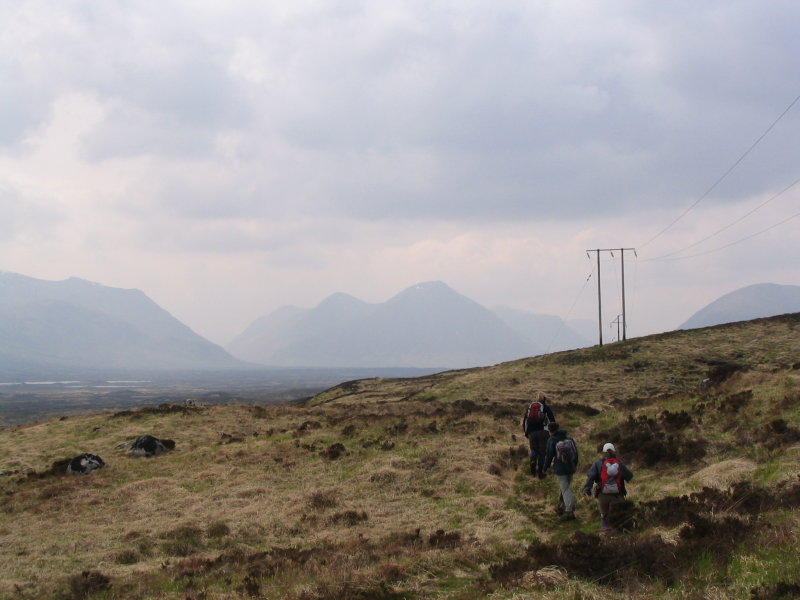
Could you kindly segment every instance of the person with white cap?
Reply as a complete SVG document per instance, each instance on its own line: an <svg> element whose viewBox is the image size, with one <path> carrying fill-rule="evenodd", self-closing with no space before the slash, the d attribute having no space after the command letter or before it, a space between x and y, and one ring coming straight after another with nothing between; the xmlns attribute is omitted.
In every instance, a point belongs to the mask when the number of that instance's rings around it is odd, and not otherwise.
<svg viewBox="0 0 800 600"><path fill-rule="evenodd" d="M622 500L626 494L625 482L631 481L633 477L632 471L625 465L617 459L615 446L609 442L604 444L601 458L594 462L589 469L587 479L583 489L584 494L591 497L592 493L592 487L595 486L594 495L596 496L601 515L601 530L606 531L610 528L609 521L609 514L612 505Z"/></svg>

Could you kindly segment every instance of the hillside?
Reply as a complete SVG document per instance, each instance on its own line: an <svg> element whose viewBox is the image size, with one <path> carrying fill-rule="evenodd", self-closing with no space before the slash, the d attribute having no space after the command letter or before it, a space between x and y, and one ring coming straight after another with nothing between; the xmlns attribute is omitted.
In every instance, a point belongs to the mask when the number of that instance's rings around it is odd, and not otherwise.
<svg viewBox="0 0 800 600"><path fill-rule="evenodd" d="M800 588L798 537L800 533L800 314L634 339L625 342L411 379L372 379L344 383L295 406L165 406L109 415L67 418L0 430L0 557L5 569L0 596L26 598L157 598L161 599L284 598L295 600L580 598L584 599L665 598L767 599L796 597ZM518 420L535 390L548 392L558 419L579 444L583 473L604 441L612 441L635 474L628 501L615 515L615 531L601 537L595 503L579 497L576 521L561 523L552 512L557 488L554 479L532 479ZM132 459L114 447L144 432L176 440L176 450L156 459ZM50 471L51 463L83 451L100 454L107 468L86 477L71 477Z"/></svg>
<svg viewBox="0 0 800 600"><path fill-rule="evenodd" d="M140 291L114 288L75 278L59 281L47 281L10 273L0 274L0 376L39 379L80 369L149 370L242 368L244 364L231 356L220 347L204 339L175 318Z"/></svg>
<svg viewBox="0 0 800 600"><path fill-rule="evenodd" d="M797 312L800 311L800 286L765 283L747 286L724 295L701 309L680 326L680 329L688 329L747 320Z"/></svg>

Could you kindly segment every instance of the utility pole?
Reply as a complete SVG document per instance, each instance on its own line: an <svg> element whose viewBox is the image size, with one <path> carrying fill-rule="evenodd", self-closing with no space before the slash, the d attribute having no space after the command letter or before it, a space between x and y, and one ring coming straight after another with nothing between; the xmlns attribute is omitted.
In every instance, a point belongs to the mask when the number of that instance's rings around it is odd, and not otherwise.
<svg viewBox="0 0 800 600"><path fill-rule="evenodd" d="M621 340L620 335L620 321L623 320L621 315L617 315L616 319L615 320L611 322L610 326L617 325L617 341Z"/></svg>
<svg viewBox="0 0 800 600"><path fill-rule="evenodd" d="M601 293L600 259L600 252L606 250L595 249L595 250L586 250L588 256L590 252L597 252L597 276L598 298L598 312L599 334L599 345L603 346L602 310Z"/></svg>
<svg viewBox="0 0 800 600"><path fill-rule="evenodd" d="M621 258L621 275L622 297L622 339L623 341L627 339L626 333L627 325L625 295L625 278L624 255L625 250L632 250L637 257L635 248L620 248Z"/></svg>
<svg viewBox="0 0 800 600"><path fill-rule="evenodd" d="M626 328L627 324L626 317L625 294L624 273L624 254L625 250L631 250L636 254L635 248L619 248L617 249L600 249L586 250L588 256L590 252L596 252L597 260L598 301L599 346L603 346L602 329L602 312L601 289L600 262L600 252L610 252L612 257L615 250L619 250L621 254L622 268L622 339L626 340Z"/></svg>

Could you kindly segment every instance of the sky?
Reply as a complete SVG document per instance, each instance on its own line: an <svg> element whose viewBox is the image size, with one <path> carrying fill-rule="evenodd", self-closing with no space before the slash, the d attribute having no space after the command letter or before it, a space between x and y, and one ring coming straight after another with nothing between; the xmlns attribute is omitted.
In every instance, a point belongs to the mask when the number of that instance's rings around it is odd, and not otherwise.
<svg viewBox="0 0 800 600"><path fill-rule="evenodd" d="M77 277L115 287L139 289L198 333L224 346L257 318L287 304L311 308L336 291L378 303L419 282L438 280L487 307L500 305L573 319L594 319L607 341L615 339L622 300L622 253L599 252L603 320L598 322L597 254L586 250L627 248L624 265L628 337L674 329L708 303L735 289L761 282L800 285L800 143L800 36L800 4L792 0L637 2L625 0L446 0L103 1L0 2L0 270L51 280Z"/></svg>

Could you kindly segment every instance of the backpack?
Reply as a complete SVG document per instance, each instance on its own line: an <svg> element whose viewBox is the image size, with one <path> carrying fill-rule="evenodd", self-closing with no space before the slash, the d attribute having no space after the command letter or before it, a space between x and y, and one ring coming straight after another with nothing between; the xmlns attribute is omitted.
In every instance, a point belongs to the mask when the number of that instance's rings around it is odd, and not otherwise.
<svg viewBox="0 0 800 600"><path fill-rule="evenodd" d="M538 401L534 401L529 408L527 417L530 422L537 423L546 424L547 418L545 407L543 403Z"/></svg>
<svg viewBox="0 0 800 600"><path fill-rule="evenodd" d="M555 453L556 459L562 463L571 467L576 466L577 462L577 450L573 440L568 438L563 440L558 441L555 446Z"/></svg>
<svg viewBox="0 0 800 600"><path fill-rule="evenodd" d="M600 473L600 493L611 494L618 494L623 492L623 485L622 474L619 461L613 458L610 458L603 461Z"/></svg>

